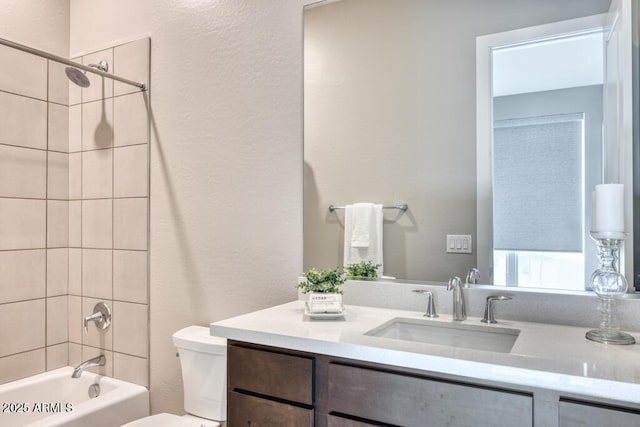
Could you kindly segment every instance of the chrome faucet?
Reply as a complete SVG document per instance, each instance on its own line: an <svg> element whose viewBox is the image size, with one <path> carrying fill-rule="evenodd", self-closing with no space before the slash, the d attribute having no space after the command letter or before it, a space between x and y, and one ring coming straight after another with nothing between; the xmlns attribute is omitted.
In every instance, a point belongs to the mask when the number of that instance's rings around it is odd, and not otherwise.
<svg viewBox="0 0 640 427"><path fill-rule="evenodd" d="M439 317L437 313L433 293L427 290L421 289L416 289L412 292L427 295L427 308L424 317L435 318Z"/></svg>
<svg viewBox="0 0 640 427"><path fill-rule="evenodd" d="M480 278L480 273L478 269L474 267L469 270L466 276L464 287L469 289L469 285L474 284L476 284L478 279Z"/></svg>
<svg viewBox="0 0 640 427"><path fill-rule="evenodd" d="M93 367L100 366L104 366L106 363L106 359L104 355L99 356L95 357L84 362L77 366L74 370L72 374L72 378L80 378L81 374L87 369Z"/></svg>
<svg viewBox="0 0 640 427"><path fill-rule="evenodd" d="M486 323L492 323L490 324L499 323L495 319L493 308L493 301L497 301L510 300L513 298L507 295L491 295L486 298L486 302L484 316L481 322Z"/></svg>
<svg viewBox="0 0 640 427"><path fill-rule="evenodd" d="M465 298L463 288L461 284L461 279L455 275L454 277L450 278L447 286L447 290L453 290L453 304L452 315L454 321L464 321L467 317L466 313L466 309Z"/></svg>

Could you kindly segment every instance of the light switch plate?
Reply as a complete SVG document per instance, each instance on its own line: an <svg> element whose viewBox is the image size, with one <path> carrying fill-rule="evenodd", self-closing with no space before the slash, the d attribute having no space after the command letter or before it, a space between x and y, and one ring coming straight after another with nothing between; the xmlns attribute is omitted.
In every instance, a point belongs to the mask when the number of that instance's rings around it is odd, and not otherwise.
<svg viewBox="0 0 640 427"><path fill-rule="evenodd" d="M472 235L447 235L446 250L447 253L472 253Z"/></svg>

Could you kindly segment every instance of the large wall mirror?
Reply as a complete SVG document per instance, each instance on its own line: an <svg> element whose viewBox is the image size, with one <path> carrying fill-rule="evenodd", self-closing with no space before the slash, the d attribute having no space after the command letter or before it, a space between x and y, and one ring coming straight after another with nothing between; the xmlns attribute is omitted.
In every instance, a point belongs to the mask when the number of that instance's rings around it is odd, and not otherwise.
<svg viewBox="0 0 640 427"><path fill-rule="evenodd" d="M495 279L493 252L493 219L491 212L488 229L481 224L486 215L477 196L488 189L477 179L484 153L477 157L477 81L476 42L480 37L566 21L602 21L611 8L611 0L479 0L430 1L412 0L343 0L317 3L304 9L304 268L332 268L343 264L344 211L330 211L328 206L367 202L389 205L407 203L408 211L384 210L384 274L400 279L426 281L446 281L451 275L463 276L471 267L481 267L481 283L526 286L559 289L580 289L596 259L588 238L587 191L602 180L607 147L600 136L603 111L603 75L570 78L568 84L554 86L551 67L536 70L537 88L515 89L522 74L522 59L513 59L527 51L516 44L505 45L495 63L504 63L497 78L503 86L494 104L491 84L487 98L492 133L494 119L503 142L528 137L519 132L526 128L560 129L560 139L573 141L557 159L560 167L549 173L540 166L536 181L528 180L531 190L547 195L549 190L541 187L545 182L562 180L566 213L576 214L560 228L570 230L562 245L549 248L558 253L557 260L577 249L584 254L570 269L550 280L548 273L533 280L508 281ZM602 59L603 35L592 28L564 47L577 57L594 59L599 54L575 53L595 44ZM472 235L472 254L448 254L446 235ZM503 220L503 242L513 236L510 230L518 229L535 235L535 225ZM631 153L631 140L626 147L616 147L617 152ZM546 137L546 150L555 150L552 139ZM505 174L514 162L505 161L502 169ZM569 170L578 173L565 183ZM508 267L508 253L499 265ZM564 278L578 276L570 286ZM503 187L514 182L507 178L500 183ZM492 253L488 263L482 251ZM589 66L602 70L597 61ZM528 114L512 115L517 110ZM540 156L534 162L544 163ZM494 160L488 157L489 168Z"/></svg>

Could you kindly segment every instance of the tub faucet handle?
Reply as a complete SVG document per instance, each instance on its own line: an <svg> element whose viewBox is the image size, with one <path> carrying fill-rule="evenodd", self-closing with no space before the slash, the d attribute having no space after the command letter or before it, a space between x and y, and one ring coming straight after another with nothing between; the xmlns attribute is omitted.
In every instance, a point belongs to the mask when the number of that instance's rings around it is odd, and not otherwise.
<svg viewBox="0 0 640 427"><path fill-rule="evenodd" d="M85 333L88 333L88 323L91 321L95 322L96 326L100 329L103 330L107 329L110 325L111 321L111 313L109 307L105 303L101 302L94 306L94 310L92 314L84 318L84 327Z"/></svg>

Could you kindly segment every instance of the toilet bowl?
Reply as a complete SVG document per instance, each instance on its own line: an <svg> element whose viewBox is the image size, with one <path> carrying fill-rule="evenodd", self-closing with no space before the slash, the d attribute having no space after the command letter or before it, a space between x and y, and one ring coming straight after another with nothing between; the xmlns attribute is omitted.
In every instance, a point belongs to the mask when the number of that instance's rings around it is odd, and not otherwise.
<svg viewBox="0 0 640 427"><path fill-rule="evenodd" d="M178 350L178 354L180 358L184 390L184 408L188 415L182 416L164 413L143 418L124 425L128 427L219 427L226 417L226 339L210 336L208 327L190 326L176 332L173 336L173 341Z"/></svg>

